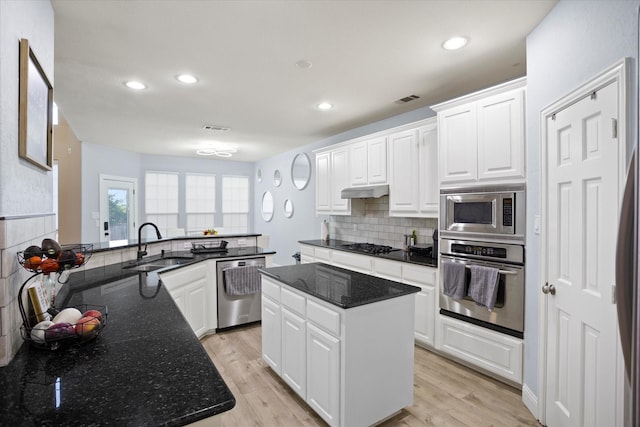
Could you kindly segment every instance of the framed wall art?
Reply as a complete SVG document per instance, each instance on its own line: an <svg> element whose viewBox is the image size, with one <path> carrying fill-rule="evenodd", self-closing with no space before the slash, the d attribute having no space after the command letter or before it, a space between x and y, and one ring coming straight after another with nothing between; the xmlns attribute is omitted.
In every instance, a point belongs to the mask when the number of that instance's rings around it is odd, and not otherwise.
<svg viewBox="0 0 640 427"><path fill-rule="evenodd" d="M46 170L51 170L53 165L52 128L53 102L53 89L47 77L30 47L27 39L21 39L19 46L19 157Z"/></svg>

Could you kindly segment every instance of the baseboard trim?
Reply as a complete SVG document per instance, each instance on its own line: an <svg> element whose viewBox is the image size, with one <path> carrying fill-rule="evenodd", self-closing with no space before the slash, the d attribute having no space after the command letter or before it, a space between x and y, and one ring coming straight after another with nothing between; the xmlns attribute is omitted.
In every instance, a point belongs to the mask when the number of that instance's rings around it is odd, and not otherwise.
<svg viewBox="0 0 640 427"><path fill-rule="evenodd" d="M525 405L536 419L540 419L538 412L538 401L537 397L529 387L528 387L526 383L522 385L522 400Z"/></svg>

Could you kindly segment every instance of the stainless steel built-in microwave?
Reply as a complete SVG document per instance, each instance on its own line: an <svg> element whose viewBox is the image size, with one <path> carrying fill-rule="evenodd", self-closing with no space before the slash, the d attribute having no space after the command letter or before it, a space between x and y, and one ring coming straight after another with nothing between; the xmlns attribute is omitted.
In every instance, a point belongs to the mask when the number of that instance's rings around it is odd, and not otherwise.
<svg viewBox="0 0 640 427"><path fill-rule="evenodd" d="M502 238L524 240L525 230L525 189L523 185L488 188L473 188L441 191L440 202L440 229L442 237L491 238Z"/></svg>

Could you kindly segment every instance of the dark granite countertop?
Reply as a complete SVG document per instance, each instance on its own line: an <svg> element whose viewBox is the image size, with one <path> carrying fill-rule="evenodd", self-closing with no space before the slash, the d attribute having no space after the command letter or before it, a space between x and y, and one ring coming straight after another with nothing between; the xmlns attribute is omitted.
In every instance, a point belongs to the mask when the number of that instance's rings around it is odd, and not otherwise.
<svg viewBox="0 0 640 427"><path fill-rule="evenodd" d="M129 262L72 273L56 299L59 306L92 304L108 306L107 325L96 339L85 344L52 351L33 348L25 342L10 364L0 370L0 424L15 426L48 425L81 426L160 426L183 425L216 415L234 407L235 399L204 349L155 272L146 274L123 268ZM183 266L204 260L273 254L275 252L253 247L230 249L224 253L191 256ZM193 254L187 252L166 254L188 256ZM160 257L145 257L149 262Z"/></svg>
<svg viewBox="0 0 640 427"><path fill-rule="evenodd" d="M204 239L223 240L226 238L243 238L258 237L263 234L244 233L246 234L207 235L170 237L166 238L158 239L154 237L149 239L143 239L141 240L143 244L149 244L161 242L179 241L186 240L197 240ZM138 243L137 239L130 239L117 246L110 246L114 242L94 243L92 245L92 251L97 252L116 250L132 247L137 247Z"/></svg>
<svg viewBox="0 0 640 427"><path fill-rule="evenodd" d="M395 250L391 252L382 254L368 254L347 249L341 246L351 244L355 242L333 239L326 241L318 239L316 240L309 240L299 241L298 243L321 247L349 252L380 258L421 265L436 268L438 267L438 260L423 255L413 254L400 250Z"/></svg>
<svg viewBox="0 0 640 427"><path fill-rule="evenodd" d="M262 269L258 271L300 291L316 297L336 306L347 309L419 292L421 288L329 265L321 263L311 263L291 266L285 266Z"/></svg>

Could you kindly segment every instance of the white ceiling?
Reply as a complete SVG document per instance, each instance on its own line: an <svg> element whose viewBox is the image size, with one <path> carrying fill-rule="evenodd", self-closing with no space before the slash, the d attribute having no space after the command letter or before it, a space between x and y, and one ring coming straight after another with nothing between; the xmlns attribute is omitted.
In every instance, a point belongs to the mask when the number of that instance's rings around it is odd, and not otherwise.
<svg viewBox="0 0 640 427"><path fill-rule="evenodd" d="M145 153L191 156L207 142L216 141L238 144L238 152L231 160L256 161L346 130L525 75L525 37L553 7L557 0L442 0L290 0L286 1L148 0L52 0L55 13L55 101L81 141ZM470 37L470 44L458 51L444 51L440 43L455 34ZM200 78L197 85L186 86L174 78L185 71ZM143 81L149 88L135 92L122 85L131 79ZM230 127L232 131L221 133L201 129L206 124ZM336 105L331 111L319 111L315 106L323 100ZM415 93L420 99L401 105L394 101ZM310 60L314 66L306 70L295 66L298 60Z"/></svg>

